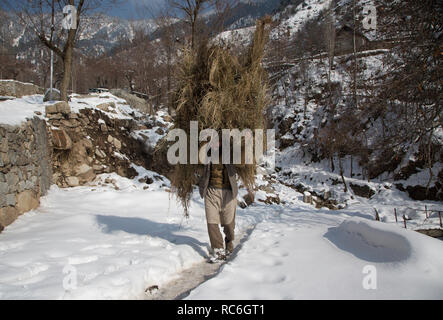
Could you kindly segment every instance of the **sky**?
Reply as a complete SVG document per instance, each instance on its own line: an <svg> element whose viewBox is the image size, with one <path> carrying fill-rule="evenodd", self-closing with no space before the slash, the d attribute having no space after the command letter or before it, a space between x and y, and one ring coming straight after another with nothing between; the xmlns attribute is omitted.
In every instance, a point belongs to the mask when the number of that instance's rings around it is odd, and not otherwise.
<svg viewBox="0 0 443 320"><path fill-rule="evenodd" d="M107 6L104 13L109 15L129 19L137 19L152 18L148 15L152 15L151 11L155 14L157 10L165 4L167 0L117 0L117 4L111 6ZM9 0L9 2L13 7L15 3L19 3L24 0ZM105 3L111 3L111 0L104 0ZM8 9L7 5L4 9ZM149 7L151 10L147 10Z"/></svg>
<svg viewBox="0 0 443 320"><path fill-rule="evenodd" d="M131 19L150 18L149 15L153 13L150 12L152 10L155 15L155 11L162 7L165 4L166 0L126 0L128 1L123 0L106 12L108 15L124 18Z"/></svg>

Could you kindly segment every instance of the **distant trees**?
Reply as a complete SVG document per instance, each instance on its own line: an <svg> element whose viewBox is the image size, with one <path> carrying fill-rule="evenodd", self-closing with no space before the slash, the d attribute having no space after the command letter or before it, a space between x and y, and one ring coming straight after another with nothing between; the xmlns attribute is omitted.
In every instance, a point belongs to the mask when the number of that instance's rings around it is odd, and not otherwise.
<svg viewBox="0 0 443 320"><path fill-rule="evenodd" d="M378 25L377 34L391 49L373 60L360 58L360 54L355 46L351 54L338 59L340 76L344 79L341 90L329 81L318 102L327 109L329 113L326 121L319 130L319 152L326 158L338 155L339 165L343 154L360 157L368 179L372 179L387 171L394 171L401 163L403 156L411 151L413 144L418 150L416 161L419 166L429 168L428 188L435 175L431 168L441 154L441 144L435 135L437 129L442 128L443 118L443 90L441 81L443 52L443 2L435 0L416 1L408 0L394 2L385 0L378 8ZM352 0L347 11L356 12L356 5ZM331 40L327 35L325 42ZM380 67L376 64L380 60Z"/></svg>
<svg viewBox="0 0 443 320"><path fill-rule="evenodd" d="M191 32L190 31L191 37L190 44L191 42L191 48L195 47L196 38L196 34L198 27L200 14L208 5L212 4L212 0L187 0L181 1L175 0L171 0L170 5L175 8L181 10L185 17L184 21L189 25Z"/></svg>
<svg viewBox="0 0 443 320"><path fill-rule="evenodd" d="M431 166L435 159L435 133L437 128L441 128L443 121L443 84L441 80L443 72L443 2L438 0L425 0L419 1L407 0L399 2L383 1L383 10L378 22L379 32L383 33L392 46L391 53L385 57L384 62L386 70L386 76L378 80L382 83L376 95L371 99L370 107L377 109L386 120L392 122L392 116L396 119L395 125L396 131L390 130L385 138L389 143L390 147L398 148L413 142L418 142L422 147L422 160L429 169L430 181L433 177Z"/></svg>
<svg viewBox="0 0 443 320"><path fill-rule="evenodd" d="M170 7L177 9L184 15L183 20L190 30L190 45L193 50L200 39L206 39L215 32L220 32L236 0L167 0ZM211 18L204 22L202 18L203 13L211 11Z"/></svg>
<svg viewBox="0 0 443 320"><path fill-rule="evenodd" d="M43 45L52 51L63 61L63 73L60 85L61 96L63 100L68 100L68 89L72 76L72 65L75 45L82 16L89 10L95 9L101 6L105 0L49 0L45 1L39 0L18 1L5 0L1 0L6 7L13 12L22 24L34 32ZM63 15L67 16L61 21L60 19Z"/></svg>

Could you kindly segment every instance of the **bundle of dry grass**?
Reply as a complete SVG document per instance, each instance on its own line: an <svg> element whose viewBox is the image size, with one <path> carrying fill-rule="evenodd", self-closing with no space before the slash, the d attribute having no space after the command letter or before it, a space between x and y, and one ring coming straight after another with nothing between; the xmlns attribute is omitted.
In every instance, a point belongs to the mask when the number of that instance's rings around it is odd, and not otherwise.
<svg viewBox="0 0 443 320"><path fill-rule="evenodd" d="M174 120L174 128L179 128L190 133L190 121L198 121L200 130L211 128L219 131L223 129L264 129L264 110L268 103L267 86L267 76L261 65L264 53L264 49L268 36L268 29L266 25L270 19L258 20L253 42L246 54L236 57L230 51L219 46L203 44L195 51L189 50L185 51L181 61L179 83L175 101L176 116ZM171 179L172 190L176 195L184 208L186 217L188 215L189 201L195 184L202 169L202 165L180 164L175 166L173 175ZM236 165L237 171L245 187L252 190L255 182L256 164L244 164Z"/></svg>

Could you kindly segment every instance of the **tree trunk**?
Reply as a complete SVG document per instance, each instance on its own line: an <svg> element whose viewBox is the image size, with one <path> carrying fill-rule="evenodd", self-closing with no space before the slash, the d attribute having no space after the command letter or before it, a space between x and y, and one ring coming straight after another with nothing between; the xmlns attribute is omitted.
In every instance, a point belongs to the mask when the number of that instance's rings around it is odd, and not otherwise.
<svg viewBox="0 0 443 320"><path fill-rule="evenodd" d="M68 89L70 81L72 70L72 46L68 45L66 49L64 58L63 59L63 68L64 68L60 91L62 100L67 102L68 100Z"/></svg>
<svg viewBox="0 0 443 320"><path fill-rule="evenodd" d="M330 158L331 171L334 172L335 171L334 160L332 155Z"/></svg>
<svg viewBox="0 0 443 320"><path fill-rule="evenodd" d="M344 192L347 192L348 190L346 182L344 177L344 173L343 169L342 160L341 156L339 156L339 167L340 173L342 180L342 181L344 185Z"/></svg>

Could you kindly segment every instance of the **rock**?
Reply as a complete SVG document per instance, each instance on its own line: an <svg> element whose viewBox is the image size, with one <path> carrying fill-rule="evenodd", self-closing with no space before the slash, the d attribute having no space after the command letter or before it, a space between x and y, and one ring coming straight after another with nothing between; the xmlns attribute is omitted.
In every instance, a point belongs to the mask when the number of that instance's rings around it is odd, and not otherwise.
<svg viewBox="0 0 443 320"><path fill-rule="evenodd" d="M66 132L65 130L61 129L62 130L56 129L51 129L52 139L54 149L63 150L70 150L72 147L72 141L70 137Z"/></svg>
<svg viewBox="0 0 443 320"><path fill-rule="evenodd" d="M60 101L61 99L61 95L59 90L55 89L52 90L52 96L50 90L49 88L45 93L43 101L45 102L50 101Z"/></svg>
<svg viewBox="0 0 443 320"><path fill-rule="evenodd" d="M331 191L327 190L325 190L324 192L323 190L322 199L325 200L329 200L331 197Z"/></svg>
<svg viewBox="0 0 443 320"><path fill-rule="evenodd" d="M91 140L86 138L82 140L82 142L84 146L87 150L92 150L93 148L93 144Z"/></svg>
<svg viewBox="0 0 443 320"><path fill-rule="evenodd" d="M173 120L171 116L167 115L165 115L164 117L163 115L163 120L166 122L173 122Z"/></svg>
<svg viewBox="0 0 443 320"><path fill-rule="evenodd" d="M48 110L47 112L47 116L49 119L50 120L59 120L63 119L63 115L60 113L48 113ZM51 108L50 111L52 111Z"/></svg>
<svg viewBox="0 0 443 320"><path fill-rule="evenodd" d="M37 86L33 84L29 83L25 83L13 80L0 80L0 96L15 97L20 98L24 96L31 95L42 94L44 91Z"/></svg>
<svg viewBox="0 0 443 320"><path fill-rule="evenodd" d="M55 105L57 109L57 113L58 112L62 114L66 114L67 115L71 113L71 111L70 107L68 103L64 101L62 101L55 104Z"/></svg>
<svg viewBox="0 0 443 320"><path fill-rule="evenodd" d="M116 107L114 102L110 102L108 103L103 103L96 106L98 108L103 111L108 112L112 111L111 108L115 108Z"/></svg>
<svg viewBox="0 0 443 320"><path fill-rule="evenodd" d="M114 146L118 149L121 149L122 146L120 141L118 139L114 138L113 142Z"/></svg>
<svg viewBox="0 0 443 320"><path fill-rule="evenodd" d="M359 185L351 183L350 182L350 186L353 191L355 195L366 198L371 198L376 192L371 188L367 185Z"/></svg>
<svg viewBox="0 0 443 320"><path fill-rule="evenodd" d="M140 111L143 113L152 113L152 108L147 101L143 99L129 93L128 92L121 89L112 89L110 92L114 95L127 101L127 102L131 107Z"/></svg>
<svg viewBox="0 0 443 320"><path fill-rule="evenodd" d="M114 139L111 135L108 135L107 141L110 143L113 143Z"/></svg>
<svg viewBox="0 0 443 320"><path fill-rule="evenodd" d="M104 152L100 149L96 149L95 153L97 157L101 158L105 158L106 157L106 153Z"/></svg>
<svg viewBox="0 0 443 320"><path fill-rule="evenodd" d="M9 156L8 153L0 152L0 167L2 167L7 166L10 162Z"/></svg>
<svg viewBox="0 0 443 320"><path fill-rule="evenodd" d="M67 183L69 187L74 187L79 186L80 183L78 178L77 177L71 176L72 177L67 177L66 179L66 183Z"/></svg>
<svg viewBox="0 0 443 320"><path fill-rule="evenodd" d="M45 106L45 111L47 115L52 114L60 113L61 114L69 114L70 112L71 111L68 103L64 101L61 101L55 104Z"/></svg>
<svg viewBox="0 0 443 320"><path fill-rule="evenodd" d="M108 132L108 130L106 124L102 123L100 126L100 130L103 132Z"/></svg>
<svg viewBox="0 0 443 320"><path fill-rule="evenodd" d="M79 166L75 169L76 175L79 179L79 180L83 182L83 183L92 181L94 180L96 176L92 167L91 167L86 164L83 164Z"/></svg>
<svg viewBox="0 0 443 320"><path fill-rule="evenodd" d="M19 213L20 214L36 208L39 206L39 201L36 194L32 191L31 190L27 190L22 192L17 195L17 203L16 207Z"/></svg>
<svg viewBox="0 0 443 320"><path fill-rule="evenodd" d="M312 204L313 200L311 193L307 191L305 191L303 197L303 202L306 203Z"/></svg>
<svg viewBox="0 0 443 320"><path fill-rule="evenodd" d="M7 182L0 182L0 195L4 195L4 194L8 193L9 187Z"/></svg>
<svg viewBox="0 0 443 320"><path fill-rule="evenodd" d="M81 123L77 120L76 119L73 119L69 120L61 120L60 123L64 126L68 128L74 128L78 127Z"/></svg>
<svg viewBox="0 0 443 320"><path fill-rule="evenodd" d="M93 165L92 167L95 172L102 172L104 168L104 166L100 165Z"/></svg>
<svg viewBox="0 0 443 320"><path fill-rule="evenodd" d="M46 115L52 114L56 114L57 113L57 109L56 105L48 105L46 106L45 107L45 111Z"/></svg>
<svg viewBox="0 0 443 320"><path fill-rule="evenodd" d="M16 204L16 195L14 194L7 194L5 197L5 202L6 206L15 206Z"/></svg>
<svg viewBox="0 0 443 320"><path fill-rule="evenodd" d="M154 132L159 135L164 135L164 130L162 128L159 128Z"/></svg>
<svg viewBox="0 0 443 320"><path fill-rule="evenodd" d="M257 188L267 193L274 194L276 193L274 188L273 188L271 184L267 184L265 185L261 185Z"/></svg>
<svg viewBox="0 0 443 320"><path fill-rule="evenodd" d="M3 226L7 226L11 224L19 215L19 214L18 210L14 207L8 206L10 207L6 207L0 208L0 225Z"/></svg>
<svg viewBox="0 0 443 320"><path fill-rule="evenodd" d="M19 180L18 176L15 172L15 170L12 170L5 175L6 181L9 187L9 191L11 192L15 192L16 191Z"/></svg>
<svg viewBox="0 0 443 320"><path fill-rule="evenodd" d="M7 153L9 148L8 145L8 139L5 137L6 138L2 138L0 142L0 152L2 152Z"/></svg>
<svg viewBox="0 0 443 320"><path fill-rule="evenodd" d="M418 232L434 238L443 238L443 230L441 229L417 229L419 230L414 230Z"/></svg>

